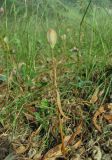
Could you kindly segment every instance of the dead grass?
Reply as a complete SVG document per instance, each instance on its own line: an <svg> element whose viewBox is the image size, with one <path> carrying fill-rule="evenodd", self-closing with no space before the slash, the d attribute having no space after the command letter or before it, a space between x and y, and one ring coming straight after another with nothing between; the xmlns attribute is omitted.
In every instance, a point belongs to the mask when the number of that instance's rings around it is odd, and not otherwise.
<svg viewBox="0 0 112 160"><path fill-rule="evenodd" d="M111 29L110 17L107 16L103 10L101 10L101 14L103 15L105 22L99 23L101 19L100 15L97 15L97 9L93 7L93 12L88 15L83 24L80 34L80 42L79 39L79 20L82 16L77 13L76 20L74 24L69 17L68 21L64 16L64 23L60 21L60 17L54 20L54 26L49 18L45 21L44 17L39 18L34 15L26 17L17 16L16 23L12 21L13 17L7 17L8 28L3 29L6 22L6 17L2 17L2 22L0 32L0 52L1 56L0 63L0 154L0 158L6 160L10 157L11 160L40 160L45 160L68 159L72 160L87 159L102 160L108 157L108 160L112 159L111 151L112 145L111 141L112 123L112 74L111 37L112 32ZM53 52L54 55L53 60L50 55L51 51L47 42L47 38L46 36L49 26L55 28L58 36L58 39ZM74 13L71 9L70 15L74 15ZM60 27L57 25L60 23Z"/></svg>

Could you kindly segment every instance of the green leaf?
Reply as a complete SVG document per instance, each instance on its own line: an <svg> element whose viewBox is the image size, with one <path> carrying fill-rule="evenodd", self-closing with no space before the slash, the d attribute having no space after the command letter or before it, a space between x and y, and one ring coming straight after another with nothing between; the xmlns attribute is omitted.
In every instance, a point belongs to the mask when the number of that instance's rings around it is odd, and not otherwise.
<svg viewBox="0 0 112 160"><path fill-rule="evenodd" d="M8 79L7 78L5 75L0 74L0 84Z"/></svg>

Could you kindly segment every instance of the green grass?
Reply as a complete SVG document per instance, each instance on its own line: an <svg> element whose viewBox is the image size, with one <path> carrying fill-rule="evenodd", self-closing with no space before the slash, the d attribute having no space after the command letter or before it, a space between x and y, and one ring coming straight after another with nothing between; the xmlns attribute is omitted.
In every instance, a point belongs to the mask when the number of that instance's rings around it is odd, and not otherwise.
<svg viewBox="0 0 112 160"><path fill-rule="evenodd" d="M95 5L90 7L84 20L80 31L80 24L84 12L80 12L77 7L70 8L59 1L49 3L50 1L45 4L38 4L37 8L34 7L34 10L28 10L27 5L19 10L16 6L12 6L11 11L3 16L0 25L0 42L1 46L0 51L0 67L4 70L3 74L8 78L15 67L17 72L13 74L13 81L9 83L8 98L5 102L0 113L0 121L4 126L8 124L13 135L24 133L24 129L29 125L24 123L24 112L26 112L24 105L26 105L36 101L35 107L37 108L37 112L33 115L37 122L37 126L42 125L42 136L45 136L45 148L50 148L54 140L50 139L51 133L49 129L53 124L52 116L56 117L55 108L55 104L53 103L52 90L52 84L50 75L51 69L51 53L49 45L47 41L46 35L48 28L54 28L58 35L58 40L55 48L54 53L59 63L58 68L58 84L60 89L60 93L64 111L66 112L67 110L64 105L66 101L75 102L77 98L89 101L94 92L97 87L100 87L100 90L104 90L104 94L100 99L99 105L106 102L112 90L112 17L106 13L106 11L102 8L98 9ZM78 53L73 53L69 50L74 47L78 47L79 51ZM67 38L65 42L61 40L61 35L66 34ZM97 110L95 105L90 107L90 112ZM4 41L4 37L8 38L7 45ZM24 63L20 69L18 66L21 62ZM59 137L58 131L56 131L55 136ZM18 129L21 125L21 130L18 134ZM87 116L87 124L89 120ZM81 41L79 38L81 35ZM65 133L67 132L65 127Z"/></svg>

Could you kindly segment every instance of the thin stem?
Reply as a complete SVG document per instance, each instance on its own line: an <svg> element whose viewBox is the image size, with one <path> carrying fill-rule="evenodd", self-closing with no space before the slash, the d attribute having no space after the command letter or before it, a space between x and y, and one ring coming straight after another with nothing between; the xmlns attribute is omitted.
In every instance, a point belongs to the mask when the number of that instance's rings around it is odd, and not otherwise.
<svg viewBox="0 0 112 160"><path fill-rule="evenodd" d="M79 37L79 41L80 43L81 35L81 30L83 22L89 8L91 4L92 0L90 0L88 4L84 14L81 20L80 24Z"/></svg>
<svg viewBox="0 0 112 160"><path fill-rule="evenodd" d="M57 68L56 59L54 57L54 53L52 48L52 62L53 76L53 83L56 96L57 110L59 122L59 127L62 143L62 152L64 156L65 154L64 139L62 127L62 121L60 116L62 112L63 115L63 112L61 108L61 101L58 87L57 82Z"/></svg>

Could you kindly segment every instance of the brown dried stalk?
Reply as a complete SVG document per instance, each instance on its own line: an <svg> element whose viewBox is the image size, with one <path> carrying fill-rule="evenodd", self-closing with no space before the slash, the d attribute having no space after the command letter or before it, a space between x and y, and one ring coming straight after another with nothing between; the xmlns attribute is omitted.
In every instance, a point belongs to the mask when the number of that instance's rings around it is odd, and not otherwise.
<svg viewBox="0 0 112 160"><path fill-rule="evenodd" d="M47 35L48 41L51 47L52 51L51 54L52 52L52 66L53 80L54 90L56 98L57 110L57 112L59 120L59 127L62 143L62 149L61 147L63 155L65 155L65 148L64 141L63 128L62 130L63 126L62 128L63 125L61 117L61 114L64 118L69 119L64 113L62 109L61 102L60 94L59 91L57 83L57 65L56 60L54 56L53 50L57 40L57 36L56 32L52 29L50 29L47 33Z"/></svg>

